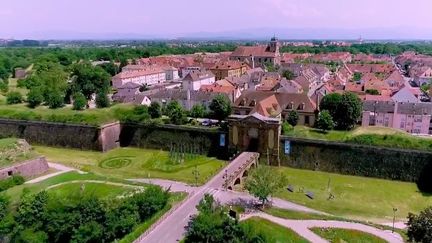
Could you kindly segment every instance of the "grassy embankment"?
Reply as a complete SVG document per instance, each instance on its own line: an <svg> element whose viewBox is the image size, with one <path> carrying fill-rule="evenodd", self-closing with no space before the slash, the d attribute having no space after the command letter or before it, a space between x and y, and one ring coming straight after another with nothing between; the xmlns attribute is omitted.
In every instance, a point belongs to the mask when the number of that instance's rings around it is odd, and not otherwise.
<svg viewBox="0 0 432 243"><path fill-rule="evenodd" d="M134 148L120 148L104 153L93 151L88 151L40 146L34 146L36 152L47 157L49 161L57 162L86 171L92 172L99 175L105 175L123 179L144 178L158 178L181 181L192 184L196 182L193 173L195 166L199 173L198 183L203 184L224 166L226 162L200 155L193 158L188 158L182 163L176 163L170 160L168 151L154 150Z"/></svg>
<svg viewBox="0 0 432 243"><path fill-rule="evenodd" d="M317 139L330 141L341 142L365 145L386 147L406 149L410 149L432 151L432 138L427 138L415 136L399 130L382 127L359 127L350 131L335 131L335 130L324 133L320 130L303 126L297 126L289 130L285 129L284 135L295 137L313 139Z"/></svg>

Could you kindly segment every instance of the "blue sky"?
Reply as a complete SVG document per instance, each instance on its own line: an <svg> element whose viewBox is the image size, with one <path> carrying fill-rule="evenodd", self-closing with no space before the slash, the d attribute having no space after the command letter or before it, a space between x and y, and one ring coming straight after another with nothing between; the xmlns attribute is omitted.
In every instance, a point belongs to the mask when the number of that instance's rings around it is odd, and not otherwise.
<svg viewBox="0 0 432 243"><path fill-rule="evenodd" d="M386 28L394 30L407 31L415 37L419 36L432 35L432 0L278 0L123 0L0 0L0 37L31 38L51 38L64 35L76 35L131 34L148 35L164 37L171 37L200 32L222 32L262 28L311 29L375 29ZM384 31L382 38L386 37Z"/></svg>

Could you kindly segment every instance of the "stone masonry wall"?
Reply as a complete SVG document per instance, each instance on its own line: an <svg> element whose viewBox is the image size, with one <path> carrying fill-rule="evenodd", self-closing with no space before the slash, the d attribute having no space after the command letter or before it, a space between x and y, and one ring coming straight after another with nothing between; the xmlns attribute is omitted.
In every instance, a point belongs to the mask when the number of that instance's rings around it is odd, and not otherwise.
<svg viewBox="0 0 432 243"><path fill-rule="evenodd" d="M18 164L16 164L6 168L0 169L0 180L7 178L10 176L15 175L20 175L24 177L31 177L39 175L44 173L48 171L49 167L45 157L40 157L38 158L22 162Z"/></svg>

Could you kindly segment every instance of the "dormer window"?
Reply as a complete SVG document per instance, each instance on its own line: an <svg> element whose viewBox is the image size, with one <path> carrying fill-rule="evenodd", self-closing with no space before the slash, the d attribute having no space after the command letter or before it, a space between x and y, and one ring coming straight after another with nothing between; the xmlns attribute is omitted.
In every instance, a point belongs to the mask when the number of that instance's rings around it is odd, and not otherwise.
<svg viewBox="0 0 432 243"><path fill-rule="evenodd" d="M244 98L240 101L239 106L245 106L246 104L246 98Z"/></svg>
<svg viewBox="0 0 432 243"><path fill-rule="evenodd" d="M294 106L294 104L295 103L292 102L288 103L288 105L286 107L287 110L292 110Z"/></svg>
<svg viewBox="0 0 432 243"><path fill-rule="evenodd" d="M256 103L256 100L255 99L251 101L249 105L251 107L255 107Z"/></svg>
<svg viewBox="0 0 432 243"><path fill-rule="evenodd" d="M301 103L300 105L299 103L298 110L304 110L305 106L305 103Z"/></svg>

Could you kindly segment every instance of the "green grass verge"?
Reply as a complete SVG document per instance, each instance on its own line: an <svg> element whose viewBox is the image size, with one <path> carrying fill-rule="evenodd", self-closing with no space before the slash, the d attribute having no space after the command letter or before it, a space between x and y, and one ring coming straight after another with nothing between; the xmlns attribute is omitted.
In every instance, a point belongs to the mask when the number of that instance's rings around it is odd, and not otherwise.
<svg viewBox="0 0 432 243"><path fill-rule="evenodd" d="M60 198L64 198L72 195L87 196L94 196L98 198L103 199L113 198L117 196L126 195L124 194L129 193L134 191L137 189L129 187L118 185L108 184L89 182L78 182L74 183L64 184L48 189L48 192L55 194Z"/></svg>
<svg viewBox="0 0 432 243"><path fill-rule="evenodd" d="M226 162L204 156L198 156L187 160L180 164L171 162L169 158L169 153L165 151L134 148L118 148L105 153L98 152L40 146L34 146L35 150L40 154L46 156L49 161L57 162L97 174L110 176L123 179L146 178L158 178L181 181L192 184L195 183L193 172L196 166L199 172L198 183L203 184L221 169Z"/></svg>
<svg viewBox="0 0 432 243"><path fill-rule="evenodd" d="M311 228L312 231L323 238L333 243L341 243L345 242L360 243L386 243L387 241L370 234L363 232L355 230L346 229L332 228Z"/></svg>
<svg viewBox="0 0 432 243"><path fill-rule="evenodd" d="M382 127L359 127L351 131L330 131L326 133L316 129L303 126L297 126L292 129L284 132L284 135L302 138L326 140L331 141L342 142L365 145L386 147L406 149L410 149L432 151L432 138L422 138L408 134L402 131L394 129Z"/></svg>
<svg viewBox="0 0 432 243"><path fill-rule="evenodd" d="M95 180L104 182L107 181L135 185L144 185L142 184L136 183L103 176L96 175L92 173L82 174L75 172L66 172L68 173L61 174L57 176L47 179L38 183L30 184L25 184L13 187L5 191L6 195L11 199L11 203L14 208L17 204L24 191L26 191L33 194L41 191L51 186L62 183L66 183L71 181L88 180Z"/></svg>
<svg viewBox="0 0 432 243"><path fill-rule="evenodd" d="M282 209L271 207L272 208L268 208L264 209L264 212L271 215L282 218L286 219L301 220L333 220L346 221L339 217L328 215L318 214L305 212L289 210Z"/></svg>
<svg viewBox="0 0 432 243"><path fill-rule="evenodd" d="M397 208L396 218L399 220L405 220L409 212L417 213L428 206L432 204L432 199L431 195L424 194L418 191L416 184L404 182L362 177L341 175L337 174L295 169L285 167L283 168L275 168L285 174L288 178L288 183L294 186L294 192L290 192L285 189L278 192L275 196L309 207L321 211L340 217L377 222L391 222L393 215L393 208ZM309 191L314 193L315 199L310 199L298 190L303 187L304 192ZM328 200L330 191L334 195L334 199ZM329 180L331 186L328 188Z"/></svg>
<svg viewBox="0 0 432 243"><path fill-rule="evenodd" d="M123 239L118 242L121 243L130 243L134 241L142 234L161 217L167 212L176 204L181 202L181 201L185 199L186 195L185 193L172 193L167 206L152 217L150 219L136 227L133 232L130 233L123 238Z"/></svg>
<svg viewBox="0 0 432 243"><path fill-rule="evenodd" d="M29 108L24 104L18 104L14 105L0 105L0 118L24 120L29 120L53 122L90 125L99 126L111 122L118 121L124 111L132 110L133 106L126 104L121 104L115 105L109 108L97 109L90 109L82 111L76 111L69 107L65 107L57 109L50 109L45 106L40 106L34 109Z"/></svg>
<svg viewBox="0 0 432 243"><path fill-rule="evenodd" d="M267 220L256 217L251 218L246 220L240 223L243 224L248 224L255 231L262 234L267 236L268 240L268 243L277 243L281 242L285 243L292 242L309 242L300 236L292 230L287 228L271 222Z"/></svg>

